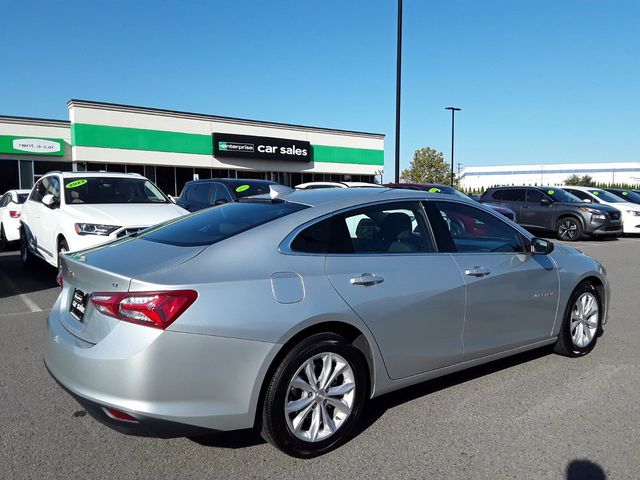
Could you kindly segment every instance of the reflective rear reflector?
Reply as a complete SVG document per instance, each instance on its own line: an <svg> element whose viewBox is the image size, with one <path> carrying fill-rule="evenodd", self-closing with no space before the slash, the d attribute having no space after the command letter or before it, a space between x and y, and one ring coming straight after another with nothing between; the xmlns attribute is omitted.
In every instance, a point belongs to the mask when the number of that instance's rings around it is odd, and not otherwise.
<svg viewBox="0 0 640 480"><path fill-rule="evenodd" d="M102 407L102 410L111 418L118 421L134 423L140 423L137 419L130 415L121 411L112 408L106 407Z"/></svg>

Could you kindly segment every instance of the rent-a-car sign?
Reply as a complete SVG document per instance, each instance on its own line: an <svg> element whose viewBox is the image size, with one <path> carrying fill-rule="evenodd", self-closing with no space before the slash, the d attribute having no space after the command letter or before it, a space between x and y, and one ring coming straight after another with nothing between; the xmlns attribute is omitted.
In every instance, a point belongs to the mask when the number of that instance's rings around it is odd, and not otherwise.
<svg viewBox="0 0 640 480"><path fill-rule="evenodd" d="M267 137L251 136L221 133L213 133L214 152L214 156L218 157L273 160L279 160L301 162L311 162L311 147L310 143L306 141Z"/></svg>

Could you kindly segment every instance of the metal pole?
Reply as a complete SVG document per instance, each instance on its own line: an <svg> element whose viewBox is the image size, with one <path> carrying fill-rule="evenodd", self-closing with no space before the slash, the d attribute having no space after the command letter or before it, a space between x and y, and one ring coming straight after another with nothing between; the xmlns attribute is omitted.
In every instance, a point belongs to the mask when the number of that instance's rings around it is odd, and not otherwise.
<svg viewBox="0 0 640 480"><path fill-rule="evenodd" d="M454 142L455 120L455 112L461 110L461 108L450 106L452 107L445 107L446 110L451 110L452 118L452 122L451 145L451 170L450 174L451 174L450 182L451 186L454 186Z"/></svg>
<svg viewBox="0 0 640 480"><path fill-rule="evenodd" d="M402 0L398 0L397 32L397 61L396 84L396 124L395 147L395 183L399 183L400 179L400 121L401 87L401 61L402 39Z"/></svg>

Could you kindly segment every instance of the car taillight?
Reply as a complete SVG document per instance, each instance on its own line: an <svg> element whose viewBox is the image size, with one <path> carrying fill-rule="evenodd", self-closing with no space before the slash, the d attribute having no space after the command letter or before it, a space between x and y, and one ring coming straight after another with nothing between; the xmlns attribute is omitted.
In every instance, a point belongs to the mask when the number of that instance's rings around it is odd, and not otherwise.
<svg viewBox="0 0 640 480"><path fill-rule="evenodd" d="M120 320L161 329L165 329L181 315L197 298L197 292L192 290L181 290L177 291L135 292L120 293L116 292L98 292L92 293L90 298L93 305L100 313Z"/></svg>
<svg viewBox="0 0 640 480"><path fill-rule="evenodd" d="M10 210L9 213L10 217L13 218L19 218L21 216L21 212L19 211Z"/></svg>

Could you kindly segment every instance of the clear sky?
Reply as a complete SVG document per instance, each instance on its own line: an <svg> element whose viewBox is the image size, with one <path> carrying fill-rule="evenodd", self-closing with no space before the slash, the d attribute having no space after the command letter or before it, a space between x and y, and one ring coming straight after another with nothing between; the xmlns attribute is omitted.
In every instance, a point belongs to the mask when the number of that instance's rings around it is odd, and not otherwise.
<svg viewBox="0 0 640 480"><path fill-rule="evenodd" d="M385 178L392 179L394 155L396 4L393 0L146 1L59 1L0 0L0 114L67 119L66 103L70 97L263 120L386 133ZM442 108L452 104L464 109L456 115L456 161L467 165L615 161L640 161L640 1L634 0L465 0L405 0L401 156L404 169L416 147L431 146L450 155L450 114Z"/></svg>

